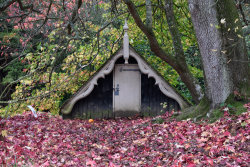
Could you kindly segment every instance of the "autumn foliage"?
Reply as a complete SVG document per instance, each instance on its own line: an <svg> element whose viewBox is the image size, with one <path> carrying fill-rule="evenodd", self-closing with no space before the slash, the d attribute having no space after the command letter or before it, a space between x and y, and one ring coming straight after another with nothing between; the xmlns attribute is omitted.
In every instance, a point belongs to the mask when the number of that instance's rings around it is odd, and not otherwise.
<svg viewBox="0 0 250 167"><path fill-rule="evenodd" d="M250 163L249 148L250 130L249 107L247 112L239 116L229 116L225 113L225 117L212 124L207 124L207 122L194 123L188 120L178 122L166 115L155 118L146 118L106 120L96 120L90 123L88 120L64 120L58 116L52 116L46 113L39 113L36 120L31 113L26 113L12 117L6 120L1 120L1 124L7 134L4 140L0 142L0 164L8 166L16 164L19 166L72 166L135 166L185 166L189 167L200 166L246 166ZM156 121L158 119L164 120L161 124Z"/></svg>

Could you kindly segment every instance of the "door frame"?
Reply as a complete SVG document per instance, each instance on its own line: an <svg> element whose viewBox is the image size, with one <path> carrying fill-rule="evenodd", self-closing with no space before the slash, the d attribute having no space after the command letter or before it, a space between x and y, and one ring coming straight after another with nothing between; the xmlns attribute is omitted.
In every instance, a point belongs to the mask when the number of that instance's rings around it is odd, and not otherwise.
<svg viewBox="0 0 250 167"><path fill-rule="evenodd" d="M139 112L137 113L141 112L141 71L138 64L115 64L113 70L113 93L112 91L113 95L112 93L113 99L113 114L115 114L115 97L114 93L116 85L115 87L115 68L118 66L125 66L123 65L128 66L137 66L137 67L139 71L140 75L139 84L138 82L139 86L139 99L140 97L139 102Z"/></svg>

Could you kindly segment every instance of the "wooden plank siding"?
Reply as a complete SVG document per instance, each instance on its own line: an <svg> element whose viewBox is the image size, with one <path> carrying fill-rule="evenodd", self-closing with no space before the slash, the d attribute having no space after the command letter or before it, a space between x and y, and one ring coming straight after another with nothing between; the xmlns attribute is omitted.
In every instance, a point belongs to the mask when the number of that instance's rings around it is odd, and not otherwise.
<svg viewBox="0 0 250 167"><path fill-rule="evenodd" d="M155 85L155 79L153 78L148 78L148 76L142 73L141 78L141 112L143 116L154 116L163 114L167 111L172 111L173 109L177 111L180 110L180 106L179 105L175 100L168 97L163 94L160 90L158 86L159 85ZM165 108L162 107L164 106L160 104L165 103L166 103L167 107Z"/></svg>
<svg viewBox="0 0 250 167"><path fill-rule="evenodd" d="M93 119L97 119L114 118L113 109L113 72L112 72L106 76L105 75L105 79L102 78L98 80L98 85L95 86L93 91L86 97L78 101L74 106L71 113L67 115L63 115L63 118L68 118L72 119L73 118L88 119L92 118ZM155 85L155 78L148 78L148 76L144 74L141 74L141 110L140 114L143 116L154 116L163 114L167 111L171 111L172 109L179 110L180 108L179 104L174 100L164 95L159 88L158 85ZM117 60L116 64L123 64L125 59L121 58ZM137 64L136 60L130 57L129 62L131 64ZM164 110L162 104L162 103L166 102L167 106Z"/></svg>
<svg viewBox="0 0 250 167"><path fill-rule="evenodd" d="M112 118L113 116L113 96L112 98L113 92L113 73L108 74L110 75L105 76L105 79L101 78L98 81L98 85L95 85L94 89L87 97L82 99L77 102L76 103L73 108L71 113L68 115L63 115L64 118L75 118L86 119L93 118L91 119L104 118Z"/></svg>

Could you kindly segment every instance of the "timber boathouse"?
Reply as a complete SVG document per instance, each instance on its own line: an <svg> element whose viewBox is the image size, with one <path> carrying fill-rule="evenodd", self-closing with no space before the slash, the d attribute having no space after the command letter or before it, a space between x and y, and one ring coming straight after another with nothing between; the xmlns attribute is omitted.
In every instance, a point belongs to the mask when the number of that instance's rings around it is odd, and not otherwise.
<svg viewBox="0 0 250 167"><path fill-rule="evenodd" d="M99 119L105 118L126 117L135 115L148 116L154 116L159 115L164 113L173 109L178 110L187 106L188 104L181 95L176 92L164 78L147 63L145 59L141 56L129 45L128 28L126 21L125 20L124 31L123 47L110 57L107 61L83 86L63 104L60 111L64 118ZM167 106L163 109L162 103L163 103Z"/></svg>

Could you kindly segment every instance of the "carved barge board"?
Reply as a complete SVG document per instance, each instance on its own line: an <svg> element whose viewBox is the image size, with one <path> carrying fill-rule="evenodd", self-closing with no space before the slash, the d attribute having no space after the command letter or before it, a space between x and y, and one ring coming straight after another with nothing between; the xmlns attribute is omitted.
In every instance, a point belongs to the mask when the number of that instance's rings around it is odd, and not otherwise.
<svg viewBox="0 0 250 167"><path fill-rule="evenodd" d="M112 57L100 71L95 75L74 95L64 105L61 109L62 114L64 118L78 118L85 119L94 118L92 119L112 118L122 116L131 116L138 113L129 112L129 111L120 115L115 114L113 110L113 71L115 64L124 64L124 59L120 53L120 56ZM139 114L145 116L154 116L162 114L166 111L170 111L173 109L178 110L188 105L187 104L180 95L176 93L174 89L159 75L147 64L143 58L137 57L137 59L130 55L129 59L129 64L138 64L138 67L144 68L144 74L141 70L141 110ZM72 109L68 114L62 112L65 107L72 105L73 100L79 98L80 95L82 98L78 100L73 105ZM162 103L167 103L167 107L163 109ZM99 76L99 80L98 78L97 81L92 80ZM108 74L104 75L106 71L110 71ZM135 51L130 51L130 54L132 53ZM87 96L86 93L86 92L90 93ZM93 88L92 88L91 83L93 84ZM85 93L84 97L81 96ZM138 62L141 62L140 66ZM89 89L92 89L90 92ZM123 51L119 51L119 53ZM169 97L168 95L172 95Z"/></svg>
<svg viewBox="0 0 250 167"><path fill-rule="evenodd" d="M113 109L113 74L111 73L104 78L100 78L94 88L92 92L88 96L77 101L73 108L71 113L67 115L63 115L64 118L76 118L85 119L94 118L92 119L101 118L105 119L108 118L112 118L114 117L112 107Z"/></svg>
<svg viewBox="0 0 250 167"><path fill-rule="evenodd" d="M64 118L81 118L85 119L90 118L100 118L121 117L136 115L158 115L160 111L164 110L160 104L166 102L167 104L167 110L183 108L188 105L184 99L142 58L129 44L128 27L126 20L123 29L124 29L123 48L119 49L115 54L111 56L109 60L104 64L102 68L93 75L86 84L81 87L72 97L63 104L60 111L63 115ZM121 65L114 65L119 64Z"/></svg>

